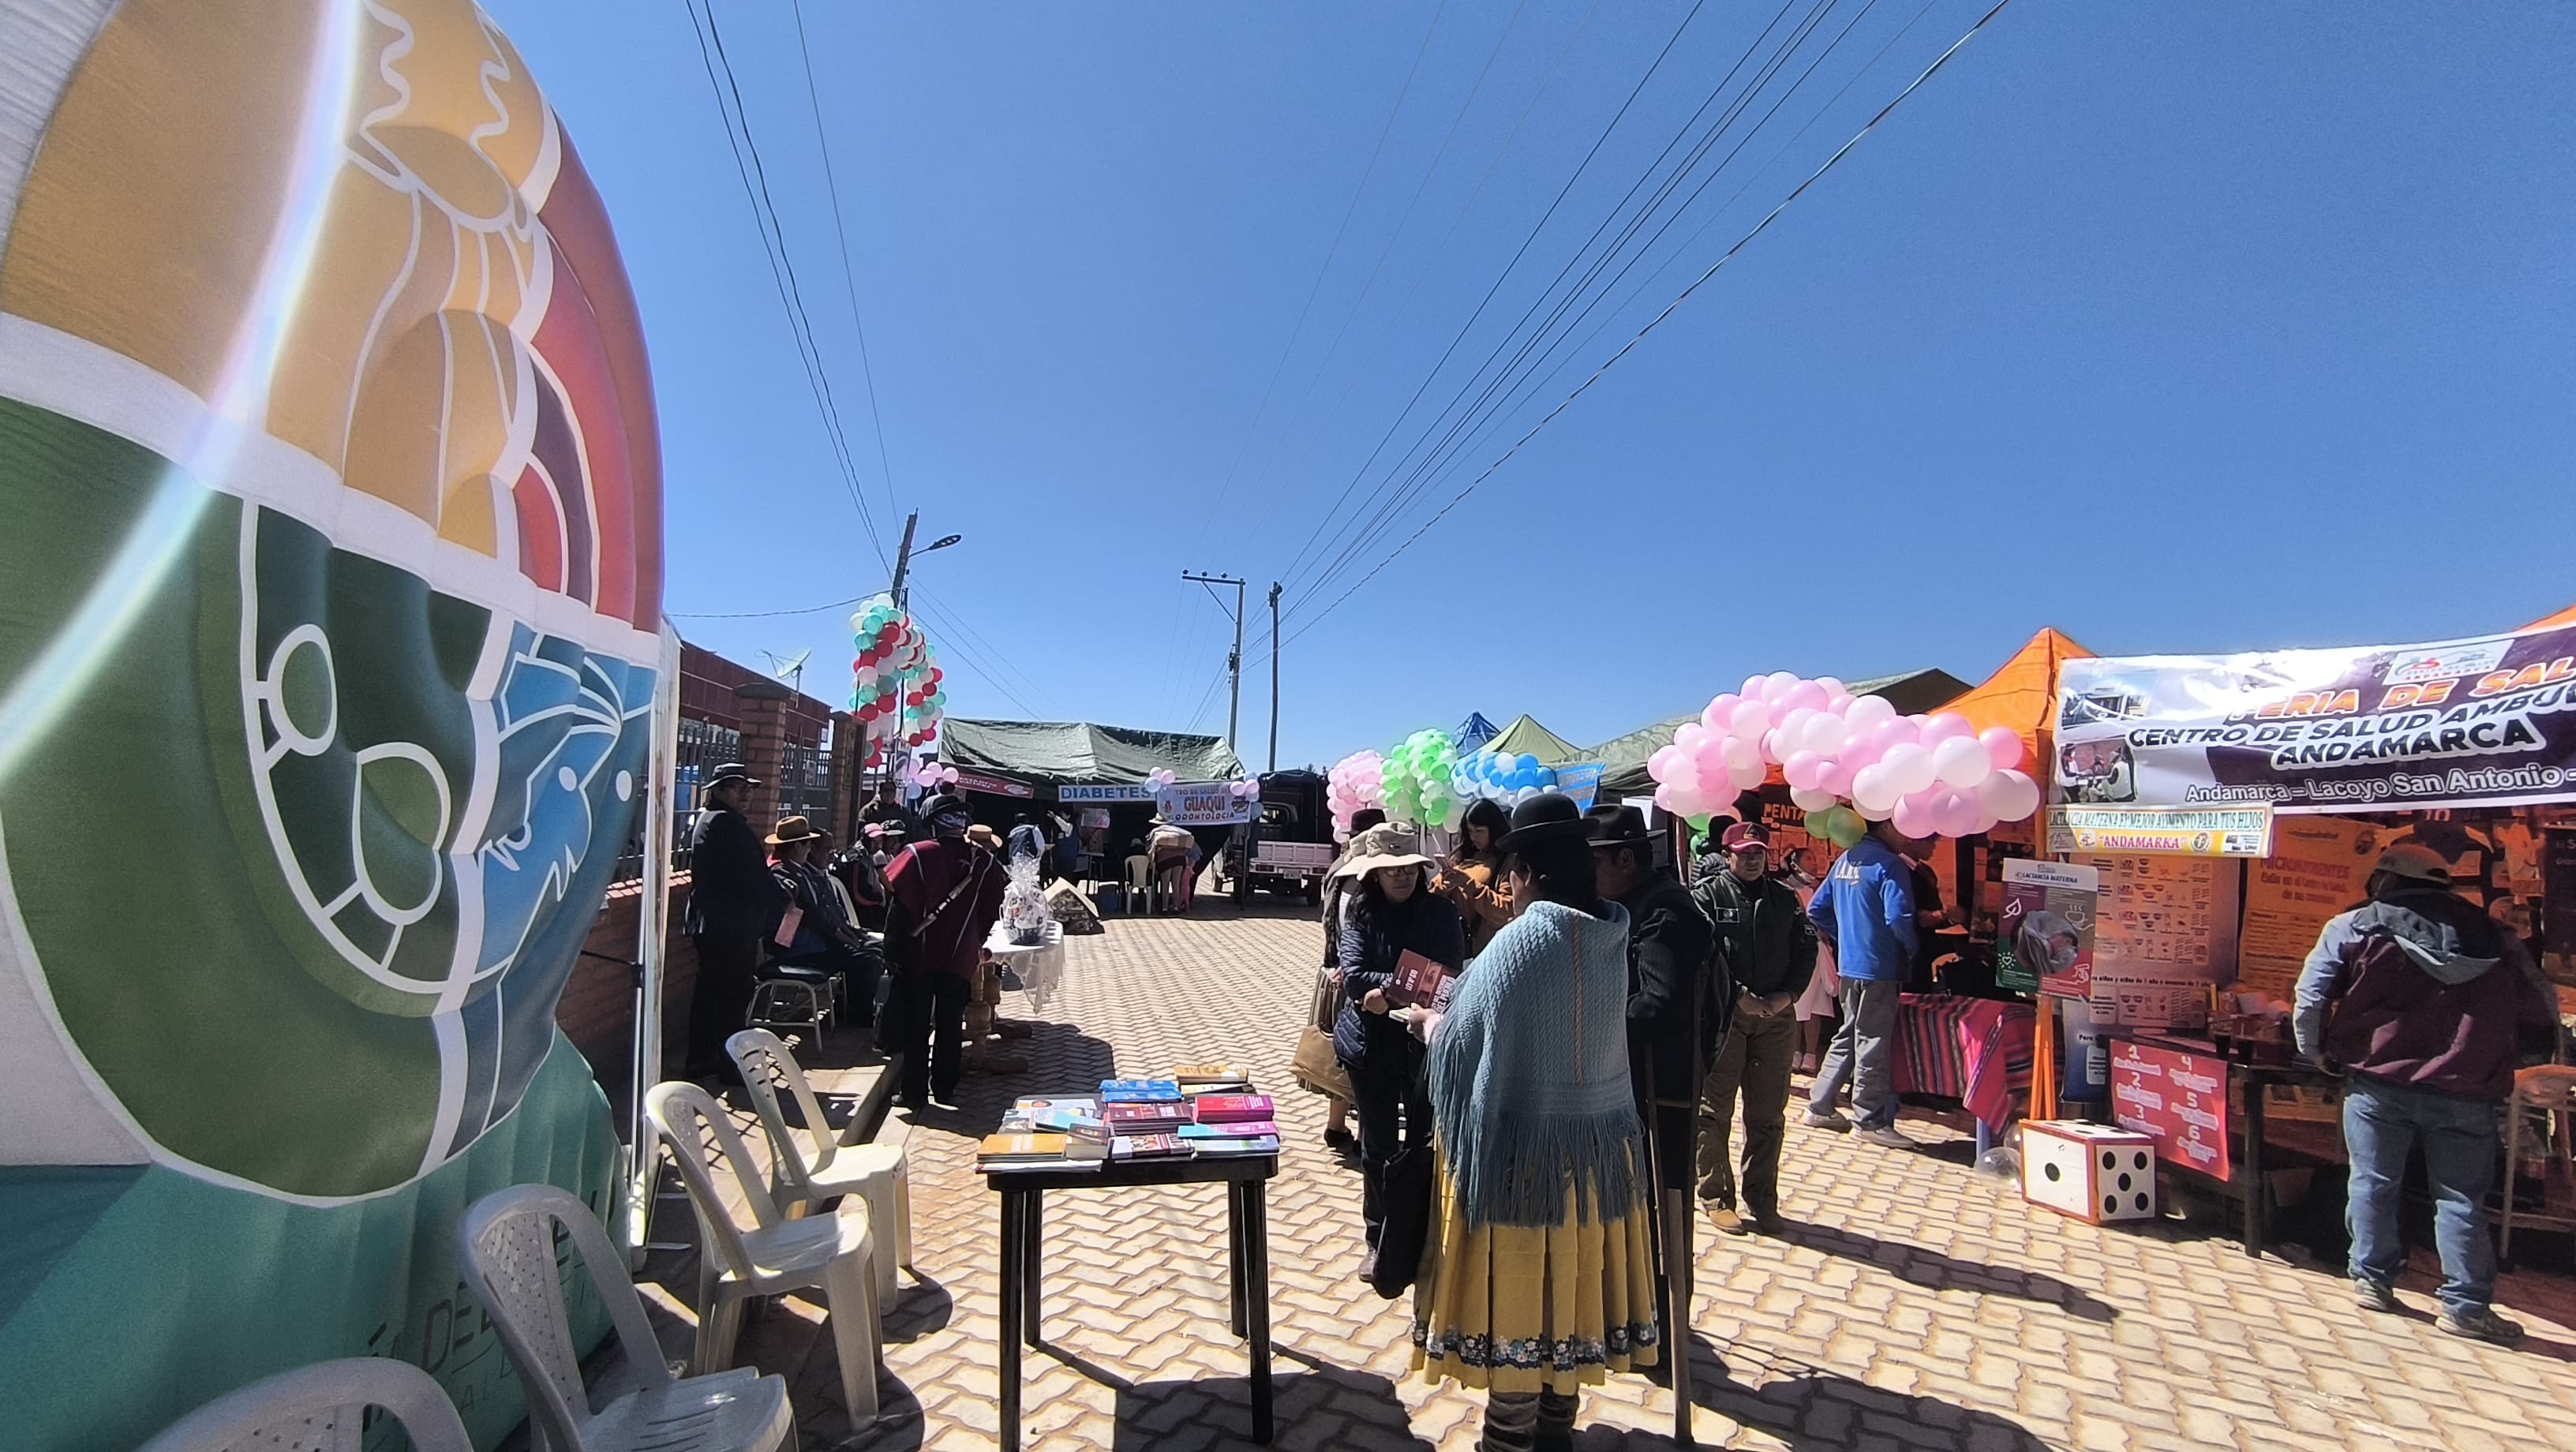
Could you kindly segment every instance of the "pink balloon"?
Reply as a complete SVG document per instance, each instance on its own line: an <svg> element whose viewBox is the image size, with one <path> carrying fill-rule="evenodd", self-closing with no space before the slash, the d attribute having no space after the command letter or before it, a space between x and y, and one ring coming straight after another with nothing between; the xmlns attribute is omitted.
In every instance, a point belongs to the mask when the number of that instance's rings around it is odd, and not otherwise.
<svg viewBox="0 0 2576 1452"><path fill-rule="evenodd" d="M1769 729L1772 721L1771 710L1767 703L1756 699L1740 702L1730 721L1730 734L1749 740L1757 740L1761 734Z"/></svg>
<svg viewBox="0 0 2576 1452"><path fill-rule="evenodd" d="M1868 739L1871 747L1881 759L1894 747L1916 742L1916 729L1912 723L1901 717L1883 722L1873 728Z"/></svg>
<svg viewBox="0 0 2576 1452"><path fill-rule="evenodd" d="M1814 751L1801 750L1791 754L1782 765L1784 778L1792 788L1812 791L1818 787L1827 764L1826 759Z"/></svg>
<svg viewBox="0 0 2576 1452"><path fill-rule="evenodd" d="M1653 801L1660 808L1669 813L1677 813L1677 794L1671 784L1659 784L1653 795Z"/></svg>
<svg viewBox="0 0 2576 1452"><path fill-rule="evenodd" d="M1674 763L1684 755L1677 745L1668 745L1655 751L1648 759L1648 770L1651 777L1660 781L1670 776Z"/></svg>
<svg viewBox="0 0 2576 1452"><path fill-rule="evenodd" d="M1837 796L1848 796L1851 791L1856 768L1840 760L1829 760L1818 781L1817 788Z"/></svg>
<svg viewBox="0 0 2576 1452"><path fill-rule="evenodd" d="M1671 745L1682 754L1695 757L1712 734L1718 734L1697 723L1686 723L1677 729Z"/></svg>
<svg viewBox="0 0 2576 1452"><path fill-rule="evenodd" d="M1741 698L1745 700L1761 700L1764 683L1767 678L1764 674L1757 673L1746 678L1740 689Z"/></svg>
<svg viewBox="0 0 2576 1452"><path fill-rule="evenodd" d="M1787 671L1775 671L1764 677L1760 695L1764 700L1777 706L1792 688L1799 684L1799 678Z"/></svg>
<svg viewBox="0 0 2576 1452"><path fill-rule="evenodd" d="M2025 746L2018 734L2004 726L1993 726L1979 732L1977 738L1986 751L1993 768L1999 772L2019 766L2025 753Z"/></svg>
<svg viewBox="0 0 2576 1452"><path fill-rule="evenodd" d="M1928 816L1928 807L1921 801L1921 793L1901 798L1896 804L1890 817L1899 833L1909 838L1922 839L1939 835Z"/></svg>
<svg viewBox="0 0 2576 1452"><path fill-rule="evenodd" d="M1734 710L1740 699L1735 693L1725 693L1714 698L1704 710L1700 718L1702 726L1712 731L1722 731L1726 729Z"/></svg>
<svg viewBox="0 0 2576 1452"><path fill-rule="evenodd" d="M1876 764L1883 758L1883 749L1876 746L1871 733L1863 732L1849 740L1835 758L1839 765L1851 772Z"/></svg>
<svg viewBox="0 0 2576 1452"><path fill-rule="evenodd" d="M1823 686L1813 681L1800 681L1785 692L1782 698L1782 705L1788 709L1823 709L1830 697Z"/></svg>
<svg viewBox="0 0 2576 1452"><path fill-rule="evenodd" d="M1972 834L1977 814L1973 798L1955 789L1946 789L1937 792L1927 815L1939 835L1951 837L1964 837Z"/></svg>

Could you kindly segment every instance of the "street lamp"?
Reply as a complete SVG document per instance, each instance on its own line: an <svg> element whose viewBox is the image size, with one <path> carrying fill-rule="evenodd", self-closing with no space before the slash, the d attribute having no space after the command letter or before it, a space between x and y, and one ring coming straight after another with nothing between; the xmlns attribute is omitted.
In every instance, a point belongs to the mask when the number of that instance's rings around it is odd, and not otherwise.
<svg viewBox="0 0 2576 1452"><path fill-rule="evenodd" d="M962 534L952 533L916 551L916 555L935 551L955 545L962 541Z"/></svg>

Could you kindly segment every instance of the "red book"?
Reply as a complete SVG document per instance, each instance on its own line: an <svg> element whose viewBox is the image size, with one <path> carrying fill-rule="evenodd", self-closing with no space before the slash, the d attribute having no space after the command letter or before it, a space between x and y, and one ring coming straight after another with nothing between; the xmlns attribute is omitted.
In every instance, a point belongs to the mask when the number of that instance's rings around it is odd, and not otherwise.
<svg viewBox="0 0 2576 1452"><path fill-rule="evenodd" d="M1114 1135L1148 1134L1174 1129L1190 1122L1186 1105L1174 1103L1152 1104L1112 1104L1103 1107L1101 1116Z"/></svg>
<svg viewBox="0 0 2576 1452"><path fill-rule="evenodd" d="M1444 987L1453 976L1448 968L1408 949L1400 955L1387 994L1388 1001L1395 1007L1419 1007L1435 1005L1444 999Z"/></svg>
<svg viewBox="0 0 2576 1452"><path fill-rule="evenodd" d="M1250 1122L1273 1120L1274 1104L1270 1096L1253 1094L1249 1095L1201 1095L1194 1101L1197 1122L1203 1124Z"/></svg>

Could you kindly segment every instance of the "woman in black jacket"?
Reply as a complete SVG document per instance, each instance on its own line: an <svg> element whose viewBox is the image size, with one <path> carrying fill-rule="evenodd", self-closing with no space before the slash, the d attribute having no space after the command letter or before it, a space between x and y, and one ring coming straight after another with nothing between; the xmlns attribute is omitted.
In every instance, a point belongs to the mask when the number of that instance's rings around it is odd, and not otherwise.
<svg viewBox="0 0 2576 1452"><path fill-rule="evenodd" d="M1390 1015L1399 960L1409 951L1453 973L1465 962L1465 935L1460 913L1450 902L1425 890L1422 876L1431 861L1417 850L1411 832L1383 825L1356 841L1340 871L1359 880L1340 940L1339 958L1344 1002L1334 1030L1336 1055L1352 1080L1360 1125L1364 1226L1368 1250L1361 1275L1371 1275L1385 1217L1384 1185L1387 1166L1401 1148L1411 1150L1428 1144L1432 1113L1422 1079L1423 1049L1403 1023Z"/></svg>

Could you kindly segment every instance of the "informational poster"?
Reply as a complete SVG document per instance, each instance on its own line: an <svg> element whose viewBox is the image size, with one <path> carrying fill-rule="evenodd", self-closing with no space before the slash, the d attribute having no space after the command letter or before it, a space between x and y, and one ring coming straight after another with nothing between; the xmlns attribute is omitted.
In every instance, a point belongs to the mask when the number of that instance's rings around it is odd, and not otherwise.
<svg viewBox="0 0 2576 1452"><path fill-rule="evenodd" d="M2373 823L2333 815L2284 818L2275 829L2272 855L2249 863L2238 976L2244 986L2278 999L2288 999L2306 957L2329 919L2361 902L2365 881L2388 833Z"/></svg>
<svg viewBox="0 0 2576 1452"><path fill-rule="evenodd" d="M2117 1039L2111 1048L2111 1091L2115 1121L2123 1128L2151 1136L2162 1163L2180 1166L2223 1181L2231 1177L2225 1061Z"/></svg>
<svg viewBox="0 0 2576 1452"><path fill-rule="evenodd" d="M1188 783L1166 790L1159 800L1159 811L1171 824L1187 827L1231 825L1250 821L1259 804L1257 799L1236 794L1229 782Z"/></svg>
<svg viewBox="0 0 2576 1452"><path fill-rule="evenodd" d="M1594 804L1603 768L1600 763L1562 765L1555 769L1556 790L1574 800L1578 807L1588 809Z"/></svg>
<svg viewBox="0 0 2576 1452"><path fill-rule="evenodd" d="M2072 998L2091 997L2099 882L2099 869L2088 865L2014 859L2003 862L2004 895L1998 923L1996 984L2000 987Z"/></svg>
<svg viewBox="0 0 2576 1452"><path fill-rule="evenodd" d="M2576 800L2576 626L2431 644L2215 656L2070 659L2060 667L2054 786L2059 801L2107 805L2218 807L2267 803L2279 813L2306 813L2536 804Z"/></svg>
<svg viewBox="0 0 2576 1452"><path fill-rule="evenodd" d="M2576 830L2555 829L2544 832L2540 863L2544 882L2543 950L2545 963L2558 983L2576 983L2576 915Z"/></svg>
<svg viewBox="0 0 2576 1452"><path fill-rule="evenodd" d="M2092 993L2096 1005L2112 1009L2122 1026L2157 1028L2195 1026L2205 1021L2209 985L2234 978L2239 868L2220 859L2158 854L2126 854L2089 859L2101 872Z"/></svg>
<svg viewBox="0 0 2576 1452"><path fill-rule="evenodd" d="M1028 799L1034 797L1034 788L1027 784L981 773L960 771L954 784L959 790L1020 799Z"/></svg>

